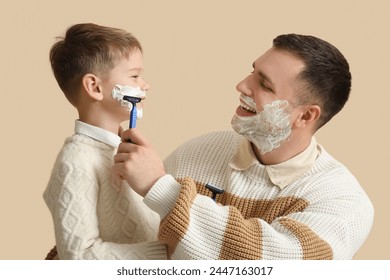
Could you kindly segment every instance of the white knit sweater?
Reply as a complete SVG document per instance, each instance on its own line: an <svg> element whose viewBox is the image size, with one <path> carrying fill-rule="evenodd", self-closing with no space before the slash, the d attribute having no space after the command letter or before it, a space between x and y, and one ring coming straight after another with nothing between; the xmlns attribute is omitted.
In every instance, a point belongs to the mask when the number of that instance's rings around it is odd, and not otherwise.
<svg viewBox="0 0 390 280"><path fill-rule="evenodd" d="M159 232L159 239L168 244L168 256L172 259L351 259L364 242L370 231L373 221L373 206L362 188L352 174L341 164L332 157L319 145L314 145L318 153L311 159L313 152L307 151L279 165L265 166L258 162L246 139L231 131L208 134L190 141L180 147L166 159L165 164L168 173L155 184L144 199L145 203L159 214L163 220ZM204 187L208 183L226 190L223 194L217 195L216 203L210 198L211 192ZM302 167L298 164L301 159L306 165Z"/></svg>
<svg viewBox="0 0 390 280"><path fill-rule="evenodd" d="M44 199L52 215L54 225L57 250L60 259L166 259L166 252L165 245L160 244L157 240L157 234L159 223L159 216L144 204L141 197L137 194L124 182L112 175L111 170L117 146L120 142L120 137L100 128L95 127L76 121L75 134L67 139L55 162L47 188L44 193Z"/></svg>

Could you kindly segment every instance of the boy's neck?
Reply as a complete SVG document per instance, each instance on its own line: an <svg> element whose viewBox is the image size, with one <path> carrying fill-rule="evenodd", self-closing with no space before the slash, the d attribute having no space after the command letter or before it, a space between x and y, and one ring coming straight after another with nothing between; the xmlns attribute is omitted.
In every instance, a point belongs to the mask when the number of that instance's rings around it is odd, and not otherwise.
<svg viewBox="0 0 390 280"><path fill-rule="evenodd" d="M120 136L120 133L121 129L120 122L112 120L113 119L107 118L101 118L91 117L90 115L86 114L81 114L79 111L79 120L90 125L98 127L104 129L113 133Z"/></svg>

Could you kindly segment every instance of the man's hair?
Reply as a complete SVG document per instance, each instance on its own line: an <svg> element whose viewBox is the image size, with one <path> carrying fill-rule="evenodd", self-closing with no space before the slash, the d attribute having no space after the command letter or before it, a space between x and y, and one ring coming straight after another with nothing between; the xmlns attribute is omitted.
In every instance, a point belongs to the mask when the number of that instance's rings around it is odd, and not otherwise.
<svg viewBox="0 0 390 280"><path fill-rule="evenodd" d="M132 51L137 49L142 52L142 48L140 43L132 34L121 29L102 26L90 23L72 25L66 31L65 37L57 37L58 41L53 45L50 51L50 61L53 72L59 86L71 104L76 105L78 98L77 93L81 85L82 76L89 73L99 76L106 77L115 66L119 58L128 56Z"/></svg>
<svg viewBox="0 0 390 280"><path fill-rule="evenodd" d="M305 66L297 78L304 83L298 98L299 103L303 104L311 102L321 107L321 115L317 125L317 129L325 124L342 109L349 97L351 86L351 75L348 62L339 50L328 42L313 36L292 34L287 34L276 37L273 41L274 48L285 50L297 56L304 62Z"/></svg>

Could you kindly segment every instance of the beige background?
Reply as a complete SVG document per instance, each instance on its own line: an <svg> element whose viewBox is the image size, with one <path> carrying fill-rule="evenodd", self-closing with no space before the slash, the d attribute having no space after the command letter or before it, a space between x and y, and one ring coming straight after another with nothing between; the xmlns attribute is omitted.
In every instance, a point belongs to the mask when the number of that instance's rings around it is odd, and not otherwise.
<svg viewBox="0 0 390 280"><path fill-rule="evenodd" d="M285 1L285 5L278 1L245 0L239 1L172 1L130 1L82 1L78 0L58 1L3 1L0 5L0 70L1 104L0 117L2 134L1 141L0 238L0 259L42 259L54 243L52 221L42 197L55 157L65 138L72 133L76 112L66 101L53 78L48 61L48 52L56 36L62 34L69 25L81 22L92 22L127 29L136 35L145 48L145 78L151 85L143 119L138 125L150 139L163 157L185 140L210 131L230 129L230 119L238 103L238 95L235 90L236 83L250 72L253 60L271 46L272 39L279 34L292 32L315 35L331 42L339 48L349 60L353 77L353 88L351 98L345 109L317 135L317 139L332 154L346 165L357 177L371 198L376 210L374 227L367 241L358 253L355 259L390 259L389 241L390 229L388 220L390 187L389 168L389 104L390 22L388 1L320 1Z"/></svg>

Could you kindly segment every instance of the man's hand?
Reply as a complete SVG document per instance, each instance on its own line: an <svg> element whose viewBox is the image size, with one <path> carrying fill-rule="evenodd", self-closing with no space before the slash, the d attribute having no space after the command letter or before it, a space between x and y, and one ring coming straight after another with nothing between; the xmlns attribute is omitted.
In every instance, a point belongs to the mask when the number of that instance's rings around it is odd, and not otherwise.
<svg viewBox="0 0 390 280"><path fill-rule="evenodd" d="M125 179L132 189L140 195L144 197L157 180L166 174L162 161L159 156L154 150L151 145L140 133L136 128L132 128L123 132L122 137L123 142L119 145L117 153L114 158L115 163L113 169L115 173L123 179Z"/></svg>

